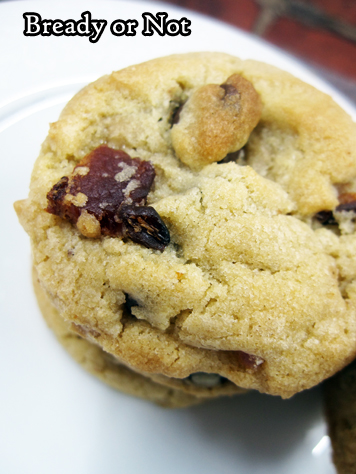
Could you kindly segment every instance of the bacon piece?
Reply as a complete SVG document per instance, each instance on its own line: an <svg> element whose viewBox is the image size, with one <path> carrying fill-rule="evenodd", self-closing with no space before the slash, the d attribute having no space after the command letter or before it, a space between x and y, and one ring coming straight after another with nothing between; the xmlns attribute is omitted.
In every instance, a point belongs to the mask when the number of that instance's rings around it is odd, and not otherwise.
<svg viewBox="0 0 356 474"><path fill-rule="evenodd" d="M124 204L129 205L141 206L146 203L146 199L152 185L155 175L154 167L150 162L131 157L123 151L113 149L104 145L97 148L87 155L74 169L72 174L68 177L63 177L51 190L47 195L48 203L47 211L65 219L76 225L81 216L85 217L85 221L90 223L90 228L95 229L95 219L100 225L101 234L112 236L122 236L122 222L117 216L120 206ZM80 225L80 231L88 237L99 236L89 230L87 236L85 232L88 226ZM93 216L91 224L88 216Z"/></svg>

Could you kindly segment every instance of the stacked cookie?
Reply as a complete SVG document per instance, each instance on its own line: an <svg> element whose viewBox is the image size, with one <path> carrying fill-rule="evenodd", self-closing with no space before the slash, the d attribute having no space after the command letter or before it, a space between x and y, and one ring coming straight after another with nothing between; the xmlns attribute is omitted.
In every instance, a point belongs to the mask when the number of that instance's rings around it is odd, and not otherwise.
<svg viewBox="0 0 356 474"><path fill-rule="evenodd" d="M166 57L110 74L87 86L68 103L57 122L52 124L33 172L29 198L15 204L21 223L32 239L36 291L42 311L68 350L90 370L121 390L171 406L183 406L216 396L243 392L249 388L286 398L315 385L339 370L356 356L356 310L356 128L349 116L329 97L287 73L256 61L243 61L225 54L202 53Z"/></svg>

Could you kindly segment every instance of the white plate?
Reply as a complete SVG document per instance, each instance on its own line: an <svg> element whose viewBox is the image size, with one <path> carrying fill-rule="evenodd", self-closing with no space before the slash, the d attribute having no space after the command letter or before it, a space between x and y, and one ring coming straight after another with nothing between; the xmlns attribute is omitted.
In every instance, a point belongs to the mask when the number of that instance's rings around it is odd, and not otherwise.
<svg viewBox="0 0 356 474"><path fill-rule="evenodd" d="M224 51L245 58L253 58L272 63L289 71L333 95L343 107L355 116L355 111L347 101L291 57L259 40L226 25L161 3L126 1L74 1L57 3L32 0L0 3L0 108L1 278L0 282L2 330L0 349L1 396L0 403L0 472L5 474L115 474L160 473L251 474L330 474L335 472L330 460L330 448L322 413L320 389L313 389L286 401L254 393L232 399L219 400L189 409L167 411L145 402L113 391L83 371L61 348L43 322L33 295L30 279L30 250L28 238L18 223L11 203L26 196L32 167L48 128L48 123L55 120L66 101L85 83L113 70L154 57L179 52L206 50ZM24 27L23 12L36 12L46 19L78 19L86 9L97 19L138 19L142 25L142 12L168 11L170 19L185 16L192 21L192 34L187 37L143 37L139 26L137 37L114 37L107 28L99 42L93 45L87 38L71 37L25 37L22 33Z"/></svg>

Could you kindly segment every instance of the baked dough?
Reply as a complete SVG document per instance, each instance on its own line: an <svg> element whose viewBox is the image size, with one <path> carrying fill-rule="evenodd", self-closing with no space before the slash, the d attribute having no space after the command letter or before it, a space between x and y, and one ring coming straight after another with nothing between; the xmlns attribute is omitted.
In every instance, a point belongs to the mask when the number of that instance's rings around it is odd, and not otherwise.
<svg viewBox="0 0 356 474"><path fill-rule="evenodd" d="M316 217L320 212L332 212L339 204L340 190L352 194L356 172L356 128L349 116L329 97L283 71L257 61L243 61L222 53L197 53L166 57L112 73L87 86L68 103L57 122L52 124L33 171L29 197L15 205L21 223L31 238L34 264L42 287L70 329L111 354L124 365L161 383L184 383L197 373L218 374L227 384L218 382L214 395L252 389L286 398L315 385L339 370L356 356L356 239L353 210L341 214L339 225L322 225ZM147 196L147 204L157 212L169 231L171 242L162 249L148 248L123 236L98 235L98 226L86 236L80 231L88 228L46 212L49 192L63 177L68 177L89 153L103 145L151 163L156 171L154 181ZM234 125L226 131L227 136L205 162L207 151L181 146L181 140L194 142L201 118L201 107L195 108L202 90L223 98L232 93L232 103L240 112L228 116L237 121L245 109L250 135L246 144L245 130L239 140L230 140ZM236 75L253 86L253 104L246 108ZM211 127L204 115L204 134L212 133L224 117L224 109L217 106ZM76 196L75 205L85 207L85 196ZM211 392L211 388L196 387L196 393Z"/></svg>

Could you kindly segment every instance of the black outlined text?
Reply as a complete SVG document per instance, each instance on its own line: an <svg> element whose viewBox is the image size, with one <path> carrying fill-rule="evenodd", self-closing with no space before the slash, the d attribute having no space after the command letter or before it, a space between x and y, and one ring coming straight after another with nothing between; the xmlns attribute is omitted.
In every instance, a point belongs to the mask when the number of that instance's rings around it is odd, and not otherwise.
<svg viewBox="0 0 356 474"><path fill-rule="evenodd" d="M29 37L41 36L45 37L54 36L74 36L87 37L91 43L97 43L104 32L107 25L107 20L101 20L93 19L90 11L86 11L81 14L81 20L68 19L64 21L60 19L43 19L39 13L33 12L26 12L23 14L24 22L24 28L23 32L24 36ZM156 34L160 36L181 36L185 37L191 35L191 21L185 17L178 19L168 19L168 12L158 12L155 14L148 12L142 13L143 23L143 29L140 33L146 37L152 36ZM115 19L110 25L110 30L111 34L118 37L125 36L136 36L136 30L139 25L139 21L135 19Z"/></svg>
<svg viewBox="0 0 356 474"><path fill-rule="evenodd" d="M135 36L136 34L136 29L138 26L138 21L136 20L123 20L119 19L114 21L113 21L110 26L110 30L113 35L118 36Z"/></svg>
<svg viewBox="0 0 356 474"><path fill-rule="evenodd" d="M173 19L167 21L168 15L166 12L158 12L155 17L152 13L146 12L142 14L144 21L144 28L141 35L148 36L152 36L156 32L161 36L179 36L177 35L185 36L189 36L191 33L190 27L192 22L185 17L183 17L179 20Z"/></svg>
<svg viewBox="0 0 356 474"><path fill-rule="evenodd" d="M70 19L63 21L59 19L53 20L42 19L40 14L33 12L26 12L22 15L25 21L25 28L23 34L26 36L52 36L87 36L90 42L94 43L98 42L105 29L107 22L106 20L95 20L91 18L91 13L87 11L81 14L81 20L77 21Z"/></svg>

